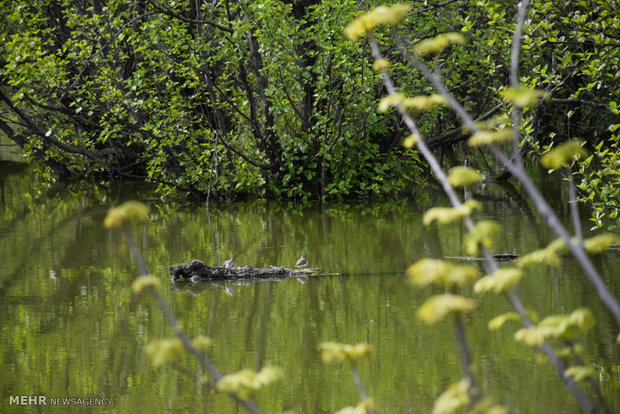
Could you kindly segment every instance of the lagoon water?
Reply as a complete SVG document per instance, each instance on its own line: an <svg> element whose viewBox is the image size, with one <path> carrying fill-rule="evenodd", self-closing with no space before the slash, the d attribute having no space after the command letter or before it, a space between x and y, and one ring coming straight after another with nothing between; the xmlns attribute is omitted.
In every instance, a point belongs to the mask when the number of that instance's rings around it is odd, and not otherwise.
<svg viewBox="0 0 620 414"><path fill-rule="evenodd" d="M331 413L347 406L355 406L360 400L347 365L322 363L318 347L322 342L370 343L375 353L358 364L362 379L380 413L430 413L435 399L462 376L451 322L447 320L428 327L415 316L416 309L435 291L410 286L405 275L406 267L423 257L464 256L461 245L465 231L459 226L424 228L421 215L428 207L447 204L443 197L431 191L404 201L369 204L301 205L255 201L222 206L178 206L153 200L149 191L130 189L105 194L65 190L53 195L37 196L35 180L13 166L3 166L0 172L0 352L3 375L0 379L0 412L169 412L244 413L229 397L216 391L211 381L202 377L195 360L185 354L174 364L155 368L143 351L144 345L155 338L171 338L174 333L152 297L132 295L130 286L138 271L121 233L101 226L108 208L135 196L151 206L151 220L132 229L150 273L160 279L159 291L189 336L207 335L215 341L206 353L222 374L274 365L284 370L284 379L256 393L255 402L263 413ZM514 322L493 333L486 326L492 317L511 310L503 296L479 296L468 290L465 294L476 299L479 307L467 317L467 336L475 362L475 372L485 393L508 407L511 413L577 413L580 409L548 363L540 362L537 354L512 338L519 326ZM540 268L528 273L518 290L526 306L543 316L589 307L597 317L596 327L579 339L586 349L585 360L595 368L596 380L613 412L620 412L620 346L613 343L619 330L599 302L593 289L568 256L559 268ZM539 248L555 238L516 188L490 185L475 192L485 207L479 217L496 218L503 226L494 251L519 254ZM215 266L234 256L238 266L293 265L302 253L309 259L309 268L319 268L329 276L247 284L203 283L171 283L167 266L198 259ZM613 249L594 261L616 296L620 298L620 253ZM11 405L11 396L44 395L49 402L45 407ZM557 183L546 184L563 216L568 217ZM108 405L95 407L84 406L90 397L110 399ZM49 405L54 398L74 398L74 405L62 407Z"/></svg>

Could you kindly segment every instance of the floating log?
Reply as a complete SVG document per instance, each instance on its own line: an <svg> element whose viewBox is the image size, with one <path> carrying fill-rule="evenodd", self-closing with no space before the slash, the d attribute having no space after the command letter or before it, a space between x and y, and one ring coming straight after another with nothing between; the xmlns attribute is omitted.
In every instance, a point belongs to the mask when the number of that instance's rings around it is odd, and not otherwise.
<svg viewBox="0 0 620 414"><path fill-rule="evenodd" d="M505 253L496 254L492 255L493 259L498 262L508 262L513 261L519 258L519 254ZM453 260L472 261L482 261L486 260L485 258L472 256L447 256L444 258Z"/></svg>
<svg viewBox="0 0 620 414"><path fill-rule="evenodd" d="M207 266L203 261L193 259L191 263L178 265L169 267L170 273L174 282L181 281L191 281L195 282L202 281L227 280L231 281L244 280L271 279L284 279L292 277L302 277L316 272L319 269L309 269L305 270L291 269L283 267L271 266L268 268L255 268L249 265L244 267L234 267L227 269L223 266Z"/></svg>

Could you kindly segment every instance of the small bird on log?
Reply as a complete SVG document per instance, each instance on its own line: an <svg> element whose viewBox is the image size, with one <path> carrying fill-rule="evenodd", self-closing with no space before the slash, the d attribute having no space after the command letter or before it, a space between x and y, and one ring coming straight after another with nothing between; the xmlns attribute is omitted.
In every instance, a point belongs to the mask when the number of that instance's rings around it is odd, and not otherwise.
<svg viewBox="0 0 620 414"><path fill-rule="evenodd" d="M223 264L226 269L231 269L234 265L235 259L233 258L230 259L224 262L224 264Z"/></svg>
<svg viewBox="0 0 620 414"><path fill-rule="evenodd" d="M297 261L295 266L298 268L302 268L306 266L307 266L308 263L306 257L302 255L300 259Z"/></svg>

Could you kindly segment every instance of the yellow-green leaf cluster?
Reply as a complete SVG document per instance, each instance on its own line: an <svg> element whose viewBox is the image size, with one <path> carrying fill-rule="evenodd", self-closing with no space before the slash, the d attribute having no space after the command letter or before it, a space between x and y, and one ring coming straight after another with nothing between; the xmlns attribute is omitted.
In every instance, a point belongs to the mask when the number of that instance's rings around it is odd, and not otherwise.
<svg viewBox="0 0 620 414"><path fill-rule="evenodd" d="M587 252L591 254L599 254L604 252L610 247L615 244L620 243L620 236L616 234L610 233L603 233L584 240L584 247Z"/></svg>
<svg viewBox="0 0 620 414"><path fill-rule="evenodd" d="M136 294L140 294L145 288L158 286L160 284L160 280L157 277L150 275L146 276L140 276L132 282L132 291Z"/></svg>
<svg viewBox="0 0 620 414"><path fill-rule="evenodd" d="M459 187L476 184L483 180L483 176L477 171L469 167L461 166L456 166L451 169L448 177L448 181L452 187Z"/></svg>
<svg viewBox="0 0 620 414"><path fill-rule="evenodd" d="M361 37L371 32L376 27L382 24L393 26L404 20L411 9L412 5L401 4L397 4L392 6L379 6L370 11L359 16L345 27L344 32L347 37L352 41L356 41Z"/></svg>
<svg viewBox="0 0 620 414"><path fill-rule="evenodd" d="M384 58L375 60L372 66L373 70L380 70L388 68L390 65L390 61L387 59Z"/></svg>
<svg viewBox="0 0 620 414"><path fill-rule="evenodd" d="M588 153L583 147L583 143L578 140L570 140L560 145L542 156L540 161L545 168L556 170L565 167L569 167L572 161L587 157Z"/></svg>
<svg viewBox="0 0 620 414"><path fill-rule="evenodd" d="M512 128L506 127L501 129L485 130L480 130L475 133L469 138L468 143L469 146L474 147L484 145L489 145L509 141L513 139L514 133Z"/></svg>
<svg viewBox="0 0 620 414"><path fill-rule="evenodd" d="M420 112L428 111L436 106L441 105L447 104L447 99L443 95L437 94L431 95L421 95L413 97L409 97L402 100L401 104L403 108L409 111Z"/></svg>
<svg viewBox="0 0 620 414"><path fill-rule="evenodd" d="M521 108L530 107L535 105L539 102L541 98L549 99L549 94L545 91L522 86L516 88L510 87L506 88L499 93L503 96L503 98L511 102L515 105Z"/></svg>
<svg viewBox="0 0 620 414"><path fill-rule="evenodd" d="M426 258L418 261L412 265L407 270L407 274L411 282L422 287L432 284L440 285L450 288L454 286L464 286L472 282L478 278L479 274L478 269L472 266L463 265L459 265L443 260Z"/></svg>
<svg viewBox="0 0 620 414"><path fill-rule="evenodd" d="M265 367L259 372L249 369L244 369L232 374L223 376L216 384L218 391L237 394L240 398L245 399L249 398L254 392L276 381L280 380L283 376L283 372L279 367Z"/></svg>
<svg viewBox="0 0 620 414"><path fill-rule="evenodd" d="M415 145L416 145L419 139L418 135L412 134L411 134L405 138L403 142L403 146L407 148L411 148Z"/></svg>
<svg viewBox="0 0 620 414"><path fill-rule="evenodd" d="M144 346L144 351L150 358L152 363L156 367L175 360L180 356L183 350L183 343L178 337L168 339L154 339L152 340Z"/></svg>
<svg viewBox="0 0 620 414"><path fill-rule="evenodd" d="M477 223L474 227L465 237L463 243L463 247L468 254L473 255L479 255L480 246L487 248L491 248L492 246L494 236L499 232L501 228L499 224L492 220L484 220Z"/></svg>
<svg viewBox="0 0 620 414"><path fill-rule="evenodd" d="M562 358L568 358L577 355L584 355L585 353L585 348L582 344L576 343L571 343L570 346L567 346L556 351L557 355Z"/></svg>
<svg viewBox="0 0 620 414"><path fill-rule="evenodd" d="M511 120L509 115L505 114L503 114L490 118L486 120L476 121L475 123L478 129L483 130L491 130L497 128L503 128L511 126ZM466 132L468 129L467 127L462 127Z"/></svg>
<svg viewBox="0 0 620 414"><path fill-rule="evenodd" d="M547 340L551 338L560 338L565 340L572 339L576 336L578 332L584 332L592 328L595 323L595 319L591 311L585 308L581 308L576 310L569 315L553 315L544 319L536 325L531 327L521 329L515 333L515 339L524 343L530 346L540 346Z"/></svg>
<svg viewBox="0 0 620 414"><path fill-rule="evenodd" d="M400 105L403 110L415 112L420 112L427 111L438 105L446 104L447 102L446 98L442 95L437 94L431 95L423 95L412 97L407 97L403 92L399 92L384 97L380 100L377 111L380 113L385 113L392 107L396 107Z"/></svg>
<svg viewBox="0 0 620 414"><path fill-rule="evenodd" d="M574 326L578 328L583 332L587 331L594 327L596 321L594 316L590 310L586 308L579 308L571 313L569 316L569 323Z"/></svg>
<svg viewBox="0 0 620 414"><path fill-rule="evenodd" d="M471 402L469 392L470 385L468 379L463 379L457 383L451 384L448 389L441 394L434 403L432 414L451 414L464 407L468 407Z"/></svg>
<svg viewBox="0 0 620 414"><path fill-rule="evenodd" d="M463 218L470 215L475 210L481 211L482 207L481 203L475 200L469 200L458 207L437 207L429 209L424 215L423 220L423 225L428 225L435 221L441 224L446 224L461 220Z"/></svg>
<svg viewBox="0 0 620 414"><path fill-rule="evenodd" d="M517 285L523 276L523 270L516 268L500 268L491 274L484 277L477 281L474 286L474 291L478 293L485 293L489 291L493 291L496 293L501 293Z"/></svg>
<svg viewBox="0 0 620 414"><path fill-rule="evenodd" d="M515 312L507 312L509 313L502 314L495 317L489 321L488 326L489 330L498 330L508 321L520 321L520 315Z"/></svg>
<svg viewBox="0 0 620 414"><path fill-rule="evenodd" d="M524 268L539 264L546 264L552 266L560 266L560 259L558 254L566 249L566 245L562 239L558 238L552 242L547 247L529 253L516 260L515 265L520 268Z"/></svg>
<svg viewBox="0 0 620 414"><path fill-rule="evenodd" d="M421 320L430 325L442 320L448 313L466 313L476 308L476 302L473 300L460 295L448 294L432 295L417 311L417 315Z"/></svg>
<svg viewBox="0 0 620 414"><path fill-rule="evenodd" d="M491 397L485 397L474 406L467 414L508 414L509 412L507 408L498 403Z"/></svg>
<svg viewBox="0 0 620 414"><path fill-rule="evenodd" d="M334 414L367 414L370 410L374 410L375 404L373 399L374 398L370 397L365 400L360 402L356 407L346 407L339 410Z"/></svg>
<svg viewBox="0 0 620 414"><path fill-rule="evenodd" d="M192 344L196 349L200 350L204 350L213 344L213 340L212 339L208 337L203 335L198 336L192 340Z"/></svg>
<svg viewBox="0 0 620 414"><path fill-rule="evenodd" d="M565 376L569 376L573 378L576 382L578 382L591 377L595 375L595 369L591 366L574 366L566 369L564 373Z"/></svg>
<svg viewBox="0 0 620 414"><path fill-rule="evenodd" d="M379 113L384 113L388 111L391 107L395 107L399 105L406 97L405 93L400 92L383 97L380 101L377 109Z"/></svg>
<svg viewBox="0 0 620 414"><path fill-rule="evenodd" d="M462 34L456 33L443 33L431 38L420 41L414 47L414 52L419 55L436 55L452 44L465 44L465 38Z"/></svg>
<svg viewBox="0 0 620 414"><path fill-rule="evenodd" d="M137 201L128 201L118 206L110 209L103 223L105 228L119 228L133 221L139 221L144 220L148 217L149 211L149 207Z"/></svg>
<svg viewBox="0 0 620 414"><path fill-rule="evenodd" d="M319 349L321 350L321 355L323 362L328 363L332 362L355 361L363 357L369 356L372 352L372 346L368 344L364 343L355 344L355 345L332 342L324 342L319 345Z"/></svg>

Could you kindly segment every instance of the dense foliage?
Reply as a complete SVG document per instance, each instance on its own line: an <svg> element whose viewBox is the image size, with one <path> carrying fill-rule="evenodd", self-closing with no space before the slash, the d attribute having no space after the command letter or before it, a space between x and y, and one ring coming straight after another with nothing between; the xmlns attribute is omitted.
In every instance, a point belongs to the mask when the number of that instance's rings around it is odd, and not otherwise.
<svg viewBox="0 0 620 414"><path fill-rule="evenodd" d="M363 44L345 41L342 30L359 12L380 4L374 1L269 0L230 2L166 2L159 0L44 0L28 1L3 2L0 50L0 131L26 150L28 156L42 161L40 172L51 180L91 177L100 181L130 178L158 183L160 195L274 196L288 198L350 198L392 194L424 181L416 153L399 145L405 133L395 114L379 115L375 108L384 91ZM554 142L576 137L586 140L592 152L601 143L610 149L619 139L608 128L619 121L609 106L620 90L613 62L618 60L618 6L608 1L561 3L535 0L524 32L523 83L548 90L553 98L528 113L524 134L535 150L546 151ZM507 68L516 6L513 2L491 1L428 1L415 7L401 26L410 38L420 40L446 32L463 32L467 43L455 53L443 53L435 59L442 66L446 84L476 118L485 119L506 109L498 91L507 84ZM418 121L431 146L450 149L467 137L453 114L443 108L420 115ZM430 85L406 68L396 53L390 57L392 73L411 94L431 93ZM592 188L591 202L607 210L609 201L589 184L596 179L584 170L584 198ZM391 51L393 40L383 28L376 36ZM606 210L599 214L616 215Z"/></svg>
<svg viewBox="0 0 620 414"><path fill-rule="evenodd" d="M283 196L289 198L326 196L353 197L397 191L413 180L417 160L398 145L395 121L376 114L375 99L378 94L376 78L365 62L360 46L343 40L342 22L354 18L355 2L310 1L296 2L267 1L169 3L158 1L44 1L14 2L3 4L2 89L3 111L1 130L33 156L42 159L54 177L136 178L160 183L160 193L166 195L180 191L200 196L209 192Z"/></svg>

